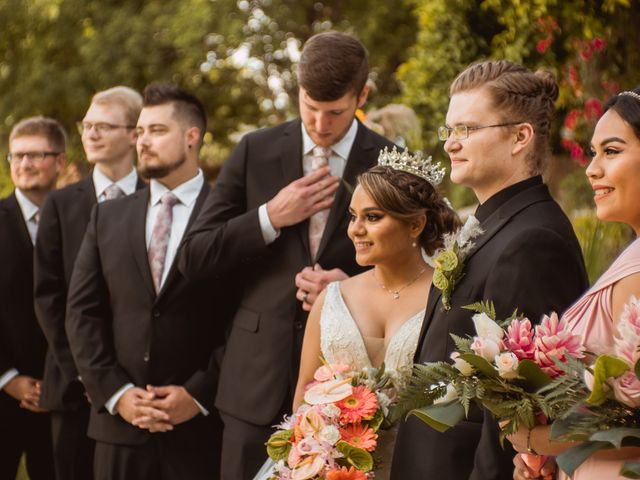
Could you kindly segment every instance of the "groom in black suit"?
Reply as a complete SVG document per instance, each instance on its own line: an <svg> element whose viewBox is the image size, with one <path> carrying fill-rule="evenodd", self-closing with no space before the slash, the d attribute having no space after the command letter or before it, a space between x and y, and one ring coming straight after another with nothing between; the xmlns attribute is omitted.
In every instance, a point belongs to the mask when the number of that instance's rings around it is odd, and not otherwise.
<svg viewBox="0 0 640 480"><path fill-rule="evenodd" d="M45 366L41 399L41 405L51 411L54 457L57 480L83 480L93 477L93 458L94 442L87 435L90 407L70 351L64 325L68 288L74 264L89 221L91 210L96 203L123 195L128 195L145 185L134 168L136 139L135 126L142 107L142 97L138 92L127 87L117 86L95 94L80 125L81 137L87 161L94 167L92 174L87 178L56 191L49 195L42 209L34 259L35 308L39 323L49 344Z"/></svg>
<svg viewBox="0 0 640 480"><path fill-rule="evenodd" d="M187 277L194 279L213 275L225 278L232 269L243 273L242 298L233 318L221 370L220 385L216 402L225 423L222 478L232 480L251 479L266 458L265 442L283 414L290 412L297 379L302 340L308 311L319 293L329 281L338 280L362 271L355 261L354 249L346 234L351 187L358 174L374 164L381 149L391 144L355 119L355 111L365 103L368 91L366 84L368 72L367 52L359 41L343 33L329 32L314 36L304 46L298 70L300 119L248 134L241 141L227 161L198 221L186 239L181 266Z"/></svg>
<svg viewBox="0 0 640 480"><path fill-rule="evenodd" d="M95 480L135 479L144 480L171 479L214 479L219 477L221 424L213 403L218 375L213 353L222 336L209 312L215 305L216 286L209 282L190 282L178 271L174 261L180 242L197 215L209 190L198 166L198 154L206 128L206 116L202 104L193 96L170 85L151 85L145 91L144 105L136 126L139 168L142 175L151 179L150 186L124 198L95 205L70 282L66 326L71 350L92 403L89 434L95 441Z"/></svg>
<svg viewBox="0 0 640 480"><path fill-rule="evenodd" d="M475 239L475 246L466 259L464 275L452 293L450 310L443 309L441 291L431 286L416 362L448 361L455 346L450 334L463 336L475 334L470 312L460 307L482 300L493 300L498 318L506 318L517 308L536 324L544 313L564 311L587 288L587 278L580 248L569 220L551 196L540 174L547 156L549 124L558 87L549 74L533 74L520 65L505 61L491 61L471 66L454 81L445 127L440 128L439 135L452 162L451 181L471 187L481 203L475 214L485 232ZM472 410L468 419L442 434L413 417L401 425L395 447L391 479L488 480L512 479L514 452L506 441L504 450L500 448L498 426L488 413Z"/></svg>

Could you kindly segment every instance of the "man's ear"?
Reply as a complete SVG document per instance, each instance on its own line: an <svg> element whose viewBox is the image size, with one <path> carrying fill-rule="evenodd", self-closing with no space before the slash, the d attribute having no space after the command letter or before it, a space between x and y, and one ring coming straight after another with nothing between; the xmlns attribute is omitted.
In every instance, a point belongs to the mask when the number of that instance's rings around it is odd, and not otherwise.
<svg viewBox="0 0 640 480"><path fill-rule="evenodd" d="M515 138L512 150L512 154L515 155L519 153L526 148L533 139L535 135L535 133L532 125L528 123L522 123L515 126Z"/></svg>
<svg viewBox="0 0 640 480"><path fill-rule="evenodd" d="M191 127L185 132L187 145L189 149L197 149L200 141L201 133L199 127Z"/></svg>
<svg viewBox="0 0 640 480"><path fill-rule="evenodd" d="M365 84L365 85L358 96L357 102L358 100L357 107L359 108L363 107L366 102L370 90L368 85Z"/></svg>

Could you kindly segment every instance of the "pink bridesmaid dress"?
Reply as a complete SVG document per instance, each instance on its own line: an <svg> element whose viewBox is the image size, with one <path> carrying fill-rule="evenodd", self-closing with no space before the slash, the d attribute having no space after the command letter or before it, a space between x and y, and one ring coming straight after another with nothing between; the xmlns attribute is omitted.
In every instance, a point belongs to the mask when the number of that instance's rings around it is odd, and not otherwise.
<svg viewBox="0 0 640 480"><path fill-rule="evenodd" d="M589 351L597 354L610 352L613 347L614 327L612 309L612 291L615 283L625 277L640 272L640 237L630 244L586 294L577 301L564 315L572 331L581 335L585 348ZM630 449L609 450L605 455L590 458L580 466L571 480L608 480L625 479L618 473L624 459L634 458L635 452L630 453ZM559 471L558 480L568 480L569 476Z"/></svg>

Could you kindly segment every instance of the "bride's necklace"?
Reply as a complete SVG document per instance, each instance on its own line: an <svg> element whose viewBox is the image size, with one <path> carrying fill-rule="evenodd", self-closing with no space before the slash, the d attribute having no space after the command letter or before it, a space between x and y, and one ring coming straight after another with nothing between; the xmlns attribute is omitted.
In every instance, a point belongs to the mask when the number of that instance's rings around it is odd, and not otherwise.
<svg viewBox="0 0 640 480"><path fill-rule="evenodd" d="M416 281L426 272L427 268L425 266L414 278L404 285L396 290L393 290L387 287L377 279L375 272L375 268L373 271L373 275L374 279L380 288L392 295L394 300L398 300L400 297L400 292L411 285Z"/></svg>

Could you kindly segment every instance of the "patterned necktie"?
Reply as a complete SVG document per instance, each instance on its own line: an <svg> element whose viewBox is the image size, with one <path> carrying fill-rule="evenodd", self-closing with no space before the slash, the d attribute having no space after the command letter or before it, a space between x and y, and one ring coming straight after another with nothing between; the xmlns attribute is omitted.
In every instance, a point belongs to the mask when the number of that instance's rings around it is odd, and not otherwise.
<svg viewBox="0 0 640 480"><path fill-rule="evenodd" d="M325 209L316 213L309 218L309 236L310 252L313 259L317 258L316 257L329 214L330 209ZM311 172L314 172L320 168L327 165L332 152L331 148L317 147L313 148L311 162Z"/></svg>
<svg viewBox="0 0 640 480"><path fill-rule="evenodd" d="M167 192L160 199L161 204L152 233L148 252L148 256L152 277L156 292L159 292L164 271L166 255L170 237L173 218L173 207L180 201L172 192Z"/></svg>
<svg viewBox="0 0 640 480"><path fill-rule="evenodd" d="M114 183L110 185L104 190L104 197L105 201L120 198L125 196L125 194L123 190L117 185Z"/></svg>
<svg viewBox="0 0 640 480"><path fill-rule="evenodd" d="M35 244L35 243L40 216L40 210L38 210L30 217L28 228L29 234L33 244Z"/></svg>

